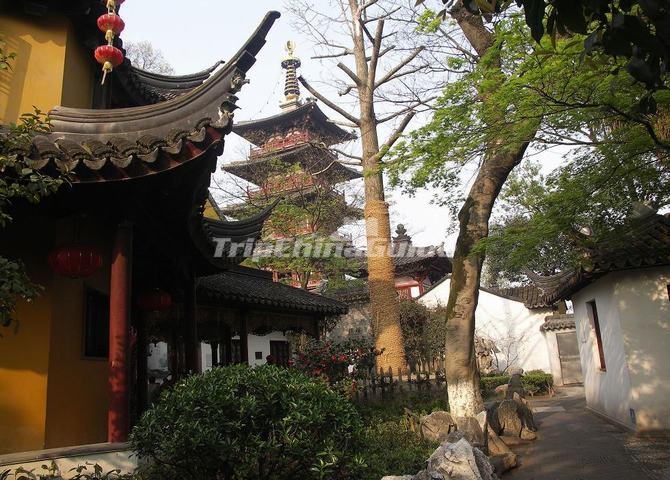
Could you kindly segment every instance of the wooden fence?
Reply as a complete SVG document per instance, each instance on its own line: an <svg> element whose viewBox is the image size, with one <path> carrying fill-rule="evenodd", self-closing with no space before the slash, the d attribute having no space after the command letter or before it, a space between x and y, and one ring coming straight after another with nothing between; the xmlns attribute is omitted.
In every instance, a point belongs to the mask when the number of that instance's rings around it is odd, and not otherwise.
<svg viewBox="0 0 670 480"><path fill-rule="evenodd" d="M434 360L427 362L420 362L395 371L389 367L387 371L374 369L358 376L353 399L363 402L396 398L412 392L446 391L445 360Z"/></svg>

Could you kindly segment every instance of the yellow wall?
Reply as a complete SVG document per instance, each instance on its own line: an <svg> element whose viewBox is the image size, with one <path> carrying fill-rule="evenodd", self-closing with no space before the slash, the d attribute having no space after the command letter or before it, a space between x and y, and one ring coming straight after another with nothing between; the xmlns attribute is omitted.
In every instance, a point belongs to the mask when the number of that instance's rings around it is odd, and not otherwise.
<svg viewBox="0 0 670 480"><path fill-rule="evenodd" d="M205 218L216 220L222 220L219 216L217 212L209 199L208 199L205 204L205 208L203 214Z"/></svg>
<svg viewBox="0 0 670 480"><path fill-rule="evenodd" d="M33 305L22 304L17 312L20 328L16 335L7 329L0 331L4 336L0 341L0 454L102 442L106 441L106 428L108 403L107 360L83 358L84 318L84 288L88 286L107 293L109 289L109 246L104 226L98 225L78 228L81 241L100 246L105 254L103 268L93 276L84 280L73 280L55 276L46 262L52 243L43 239L57 239L53 244L66 243L74 238L74 224L70 221L59 221L57 227L53 227L48 220L38 218L10 226L2 240L14 239L14 246L0 241L0 252L12 258L20 258L26 261L32 280L45 287L44 292Z"/></svg>
<svg viewBox="0 0 670 480"><path fill-rule="evenodd" d="M51 273L45 263L36 255L29 261L24 260L33 281L45 287L44 293L32 305L23 302L18 305L16 316L19 320L19 330L15 333L9 329L3 328L1 332L3 336L0 340L0 454L39 449L45 447L45 430L47 379L50 346L52 293L50 289ZM26 232L24 236L18 238L24 243L25 251L40 251L38 232ZM3 254L9 250L11 258L15 258L12 254L17 250L3 244Z"/></svg>
<svg viewBox="0 0 670 480"><path fill-rule="evenodd" d="M109 259L105 258L105 268L89 279L83 280L73 280L65 278L56 278L53 285L54 303L47 396L46 435L46 447L50 448L106 442L107 434L108 389L107 383L108 364L106 359L89 359L83 357L84 321L84 290L86 286L108 293Z"/></svg>
<svg viewBox="0 0 670 480"><path fill-rule="evenodd" d="M69 21L66 17L33 17L2 14L0 18L0 35L5 42L7 51L16 53L17 57L12 63L12 69L0 72L0 123L14 122L24 113L33 112L33 105L46 113L57 105L79 107L90 107L92 94L92 72L83 47L78 44Z"/></svg>

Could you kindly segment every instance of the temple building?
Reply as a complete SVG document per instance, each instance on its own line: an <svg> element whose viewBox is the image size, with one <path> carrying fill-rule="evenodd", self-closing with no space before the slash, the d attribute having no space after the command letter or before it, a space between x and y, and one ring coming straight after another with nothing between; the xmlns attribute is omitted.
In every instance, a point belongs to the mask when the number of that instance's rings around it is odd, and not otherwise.
<svg viewBox="0 0 670 480"><path fill-rule="evenodd" d="M277 329L318 336L323 318L346 312L345 304L272 282L266 275L239 266L247 253L232 246L259 238L273 205L235 221L223 221L209 197L210 178L223 151L225 136L231 132L238 93L279 14L271 11L233 57L193 76L164 76L142 71L117 57L104 60L104 74L93 57L93 49L106 41L96 25L102 15L119 15L118 2L91 0L52 1L32 0L1 3L0 28L8 51L17 53L12 69L0 71L0 124L14 122L34 105L51 115L51 130L37 135L11 153L41 175L66 173L69 182L37 204L16 202L10 211L14 221L1 231L0 255L23 262L32 281L43 288L34 302L18 301L13 328L0 328L0 465L7 465L1 454L95 444L113 447L126 440L131 426L149 402L148 348L151 342L163 341L167 346L171 379L201 370L201 344L206 341L217 364L250 361L249 336ZM109 46L123 52L122 41L108 32ZM275 350L285 356L286 345L275 345ZM33 458L49 459L51 454L34 453Z"/></svg>
<svg viewBox="0 0 670 480"><path fill-rule="evenodd" d="M281 105L281 112L273 116L237 123L233 131L251 143L249 155L246 160L224 164L223 170L247 182L250 186L238 196L239 200L222 208L223 213L234 218L257 211L276 199L281 198L282 202L266 223L264 238L269 239L293 238L310 235L329 236L350 220L361 217L361 210L350 204L341 188L345 183L362 177L359 172L342 164L331 147L355 139L355 135L337 125L326 116L314 99L301 99L297 75L301 62L294 54L295 44L287 42L288 55L280 64L286 71L285 98ZM300 286L297 272L274 270L275 280L287 280L294 285ZM312 273L306 287L312 289L323 280L317 271Z"/></svg>

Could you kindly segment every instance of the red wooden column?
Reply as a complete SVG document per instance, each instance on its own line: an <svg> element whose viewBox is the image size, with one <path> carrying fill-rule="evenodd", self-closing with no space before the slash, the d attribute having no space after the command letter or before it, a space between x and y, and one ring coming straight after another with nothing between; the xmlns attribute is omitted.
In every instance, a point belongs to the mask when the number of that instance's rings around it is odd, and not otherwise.
<svg viewBox="0 0 670 480"><path fill-rule="evenodd" d="M184 286L185 291L184 302L183 337L185 344L185 365L187 373L201 373L201 354L197 323L198 314L197 309L197 301L195 276L191 274L187 279Z"/></svg>
<svg viewBox="0 0 670 480"><path fill-rule="evenodd" d="M130 396L129 380L130 320L132 237L132 227L128 224L123 224L118 226L114 239L112 256L110 288L109 378L108 442L113 443L126 441L128 436L130 424L129 416Z"/></svg>

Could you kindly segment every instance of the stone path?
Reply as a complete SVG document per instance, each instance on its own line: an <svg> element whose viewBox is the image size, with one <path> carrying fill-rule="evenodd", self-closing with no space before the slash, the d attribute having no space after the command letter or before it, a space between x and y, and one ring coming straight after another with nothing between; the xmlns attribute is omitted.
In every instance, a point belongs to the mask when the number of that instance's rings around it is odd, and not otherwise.
<svg viewBox="0 0 670 480"><path fill-rule="evenodd" d="M633 437L622 429L603 420L585 409L585 403L581 389L566 389L567 394L550 399L532 400L536 421L539 425L538 440L527 445L512 448L519 454L521 466L504 476L502 480L670 480L670 442L653 442Z"/></svg>

